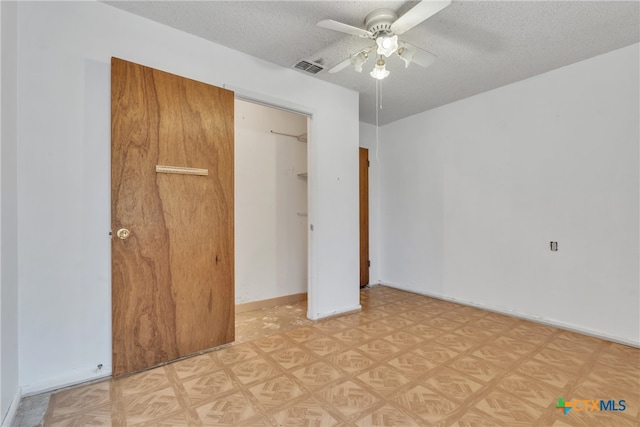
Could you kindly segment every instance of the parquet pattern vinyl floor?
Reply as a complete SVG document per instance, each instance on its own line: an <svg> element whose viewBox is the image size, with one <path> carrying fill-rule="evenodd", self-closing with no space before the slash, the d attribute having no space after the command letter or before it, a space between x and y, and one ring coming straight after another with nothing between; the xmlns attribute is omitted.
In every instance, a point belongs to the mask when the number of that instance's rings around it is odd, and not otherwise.
<svg viewBox="0 0 640 427"><path fill-rule="evenodd" d="M69 389L52 395L44 421L45 426L109 425L281 426L327 427L334 426L640 426L640 350L610 342L514 318L380 286L361 291L362 312L314 323L305 321L303 309L290 328L274 328L254 339L130 376ZM625 411L594 411L584 402L566 414L556 408L559 397L568 402L576 399L625 401Z"/></svg>

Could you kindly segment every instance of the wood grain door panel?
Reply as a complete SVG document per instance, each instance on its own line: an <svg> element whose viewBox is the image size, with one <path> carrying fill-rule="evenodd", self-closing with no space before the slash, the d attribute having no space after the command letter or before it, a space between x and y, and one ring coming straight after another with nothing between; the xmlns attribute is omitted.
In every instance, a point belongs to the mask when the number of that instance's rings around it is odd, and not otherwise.
<svg viewBox="0 0 640 427"><path fill-rule="evenodd" d="M369 284L369 197L368 174L369 165L368 154L368 149L364 148L359 148L359 190L360 234L360 287Z"/></svg>
<svg viewBox="0 0 640 427"><path fill-rule="evenodd" d="M112 62L112 227L114 234L112 249L112 298L113 374L118 375L143 369L234 340L233 132L233 92L114 58ZM207 176L156 172L157 165L207 169ZM121 241L114 233L121 228L129 229L132 236Z"/></svg>

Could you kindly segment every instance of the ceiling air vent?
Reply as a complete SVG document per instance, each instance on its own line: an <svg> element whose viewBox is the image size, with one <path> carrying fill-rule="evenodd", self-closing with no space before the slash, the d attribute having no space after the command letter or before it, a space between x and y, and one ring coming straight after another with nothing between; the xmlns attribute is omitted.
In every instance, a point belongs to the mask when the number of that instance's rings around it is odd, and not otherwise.
<svg viewBox="0 0 640 427"><path fill-rule="evenodd" d="M312 74L316 74L324 69L323 65L309 60L301 60L295 64L293 68Z"/></svg>

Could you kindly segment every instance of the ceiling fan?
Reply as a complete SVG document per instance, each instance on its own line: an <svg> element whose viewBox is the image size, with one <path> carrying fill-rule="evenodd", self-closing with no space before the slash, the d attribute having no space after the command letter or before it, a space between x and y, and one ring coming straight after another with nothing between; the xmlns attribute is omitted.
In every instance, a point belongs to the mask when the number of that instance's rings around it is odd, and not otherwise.
<svg viewBox="0 0 640 427"><path fill-rule="evenodd" d="M328 19L316 23L319 27L374 40L376 44L356 52L329 70L328 73L337 73L352 64L357 72L361 72L364 64L372 53L378 56L374 67L370 74L374 78L381 80L389 75L384 58L388 58L394 53L405 62L405 69L412 62L424 67L431 65L435 61L436 56L403 40L399 40L398 37L451 4L451 0L423 0L399 18L394 10L387 9L377 9L367 15L364 20L364 29Z"/></svg>

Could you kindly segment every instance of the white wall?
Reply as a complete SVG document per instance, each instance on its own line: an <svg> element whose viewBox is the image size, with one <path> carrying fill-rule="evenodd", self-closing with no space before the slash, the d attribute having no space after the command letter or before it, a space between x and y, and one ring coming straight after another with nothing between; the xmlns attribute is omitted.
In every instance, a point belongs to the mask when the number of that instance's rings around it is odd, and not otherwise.
<svg viewBox="0 0 640 427"><path fill-rule="evenodd" d="M110 59L111 55L211 84L229 87L314 114L310 130L309 192L311 208L309 220L316 227L310 238L311 262L310 266L309 317L316 318L360 307L357 287L350 288L358 279L358 172L358 94L234 51L97 2L25 2L18 5L18 67L20 71L18 90L18 162L19 262L20 382L26 394L110 373L110 303L109 176L110 124L109 93ZM99 363L105 364L101 373L95 369Z"/></svg>
<svg viewBox="0 0 640 427"><path fill-rule="evenodd" d="M389 124L381 129L381 216L382 280L398 287L459 300L543 320L574 329L638 345L640 341L639 242L639 48L637 44ZM558 241L559 252L550 252L549 241Z"/></svg>
<svg viewBox="0 0 640 427"><path fill-rule="evenodd" d="M376 126L360 122L360 147L368 149L369 159L370 164L369 171L369 256L371 263L369 282L371 284L378 284L380 280L380 269L381 265L380 248L380 221L379 172L379 157L377 154L378 145L377 143Z"/></svg>
<svg viewBox="0 0 640 427"><path fill-rule="evenodd" d="M236 99L235 106L235 260L235 302L239 304L307 292L307 217L297 213L307 213L307 180L298 177L299 173L307 173L307 144L291 137L274 134L270 131L299 135L307 132L307 118L308 117Z"/></svg>
<svg viewBox="0 0 640 427"><path fill-rule="evenodd" d="M0 185L1 189L0 208L0 421L10 421L19 401L18 350L18 254L17 215L17 79L17 4L13 2L0 2L0 42L1 46L0 67Z"/></svg>

